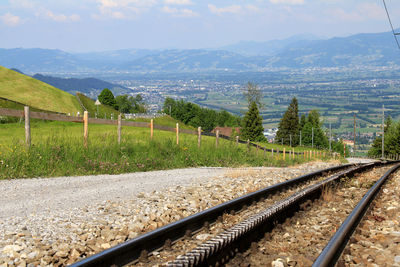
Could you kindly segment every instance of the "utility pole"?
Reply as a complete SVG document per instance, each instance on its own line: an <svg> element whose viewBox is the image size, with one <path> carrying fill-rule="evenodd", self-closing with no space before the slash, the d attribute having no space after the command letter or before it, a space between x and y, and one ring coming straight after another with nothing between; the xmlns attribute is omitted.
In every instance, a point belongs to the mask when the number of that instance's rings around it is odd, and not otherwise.
<svg viewBox="0 0 400 267"><path fill-rule="evenodd" d="M331 153L331 145L332 135L331 122L329 124L330 133L329 138L329 150Z"/></svg>
<svg viewBox="0 0 400 267"><path fill-rule="evenodd" d="M353 156L355 156L356 148L356 116L354 112L354 143L353 152Z"/></svg>
<svg viewBox="0 0 400 267"><path fill-rule="evenodd" d="M312 149L314 146L314 130L312 126Z"/></svg>
<svg viewBox="0 0 400 267"><path fill-rule="evenodd" d="M302 141L301 130L300 133L300 147L302 145Z"/></svg>
<svg viewBox="0 0 400 267"><path fill-rule="evenodd" d="M384 105L382 105L382 160L384 157L384 134L385 136L384 129L385 131L384 126Z"/></svg>

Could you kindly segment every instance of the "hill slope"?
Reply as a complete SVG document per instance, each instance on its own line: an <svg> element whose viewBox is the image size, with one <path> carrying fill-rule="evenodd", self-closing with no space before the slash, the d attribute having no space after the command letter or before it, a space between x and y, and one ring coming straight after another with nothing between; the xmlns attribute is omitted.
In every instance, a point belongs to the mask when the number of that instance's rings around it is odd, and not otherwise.
<svg viewBox="0 0 400 267"><path fill-rule="evenodd" d="M63 113L67 113L76 114L77 111L82 112L81 108L75 96L54 87L30 77L0 66L0 97L6 98L39 109Z"/></svg>
<svg viewBox="0 0 400 267"><path fill-rule="evenodd" d="M102 104L97 107L94 100L80 93L76 93L77 96L80 100L82 104L89 113L90 118L91 117L95 117L98 110L97 118L106 118L110 119L111 118L111 114L113 114L114 119L118 117L119 111L118 111L111 107Z"/></svg>
<svg viewBox="0 0 400 267"><path fill-rule="evenodd" d="M110 89L115 95L122 94L126 94L132 92L129 88L94 78L85 78L81 79L75 78L62 78L49 76L45 76L40 74L36 74L32 77L36 79L51 85L69 93L74 94L77 92L80 92L84 94L92 97L96 97L105 88Z"/></svg>

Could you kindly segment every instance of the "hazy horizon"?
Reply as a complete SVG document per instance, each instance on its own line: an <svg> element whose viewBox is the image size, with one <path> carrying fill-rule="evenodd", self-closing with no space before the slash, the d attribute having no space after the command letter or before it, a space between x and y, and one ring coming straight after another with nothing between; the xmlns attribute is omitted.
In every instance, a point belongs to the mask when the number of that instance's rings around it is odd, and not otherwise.
<svg viewBox="0 0 400 267"><path fill-rule="evenodd" d="M0 4L0 35L4 37L0 45L3 48L34 48L57 49L73 53L107 51L125 49L214 49L244 41L264 42L272 40L278 40L301 34L313 35L327 39L334 37L343 37L360 33L386 32L390 30L383 5L380 1L366 0L362 1L352 0L243 0L234 1L220 0L206 2L195 0L65 0L55 1L47 0L7 0ZM395 27L400 27L400 1L388 0L387 4Z"/></svg>

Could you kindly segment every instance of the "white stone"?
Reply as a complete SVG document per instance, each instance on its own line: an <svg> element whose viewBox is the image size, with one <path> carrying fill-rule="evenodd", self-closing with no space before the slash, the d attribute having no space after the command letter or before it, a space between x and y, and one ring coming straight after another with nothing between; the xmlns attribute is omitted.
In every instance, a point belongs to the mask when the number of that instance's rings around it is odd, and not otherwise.
<svg viewBox="0 0 400 267"><path fill-rule="evenodd" d="M271 263L271 266L273 267L285 267L285 266L282 259L278 259L274 261Z"/></svg>
<svg viewBox="0 0 400 267"><path fill-rule="evenodd" d="M12 254L11 255L15 252L18 252L22 250L23 248L21 246L15 245L8 245L3 248L3 253L7 255L8 255Z"/></svg>

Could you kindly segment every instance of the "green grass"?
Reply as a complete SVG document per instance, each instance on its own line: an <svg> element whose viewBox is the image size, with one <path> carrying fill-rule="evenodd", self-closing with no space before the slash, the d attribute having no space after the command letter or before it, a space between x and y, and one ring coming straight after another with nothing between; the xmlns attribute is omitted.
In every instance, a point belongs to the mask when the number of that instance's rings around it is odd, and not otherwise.
<svg viewBox="0 0 400 267"><path fill-rule="evenodd" d="M42 82L27 76L0 66L0 97L9 99L37 109L45 110L68 114L66 113L76 114L76 112L83 112L75 96Z"/></svg>
<svg viewBox="0 0 400 267"><path fill-rule="evenodd" d="M160 125L169 127L174 128L176 127L176 123L179 123L179 128L182 129L196 130L194 127L186 125L179 121L175 119L168 115L166 115L164 116L155 118L153 122L156 125ZM151 119L143 118L137 118L135 119L131 119L128 121L144 122L148 122L149 124Z"/></svg>
<svg viewBox="0 0 400 267"><path fill-rule="evenodd" d="M96 114L98 109L98 112L97 117L100 118L106 118L110 119L111 118L111 114L113 114L115 120L117 118L120 113L120 112L109 106L105 105L102 104L97 107L94 100L80 93L77 93L77 97L79 98L83 105L89 113L90 118L91 117L95 117L95 112Z"/></svg>
<svg viewBox="0 0 400 267"><path fill-rule="evenodd" d="M246 145L236 146L234 142L226 140L220 140L220 146L215 148L215 138L203 136L201 149L197 147L197 135L180 134L180 144L176 145L175 133L155 130L153 140L150 140L150 132L148 128L123 127L121 144L117 144L117 131L116 126L100 125L89 125L89 141L87 149L83 145L83 125L76 123L52 122L32 122L32 145L30 149L26 148L24 144L24 128L23 123L16 123L0 125L0 179L9 179L29 177L44 177L97 174L115 174L131 172L202 166L227 166L231 167L252 166L286 166L304 162L303 158L299 157L294 160L286 158L285 162L276 152L275 157L271 159L271 153L267 153L265 159L262 151L256 152L255 147L248 151Z"/></svg>
<svg viewBox="0 0 400 267"><path fill-rule="evenodd" d="M21 103L9 100L2 98L0 98L0 108L5 108L19 110L23 110L25 105ZM4 123L17 122L21 120L23 118L4 116L0 116L0 123ZM41 112L43 112L52 113L48 111L35 108L30 108L30 111ZM33 119L34 121L36 120L34 119Z"/></svg>

